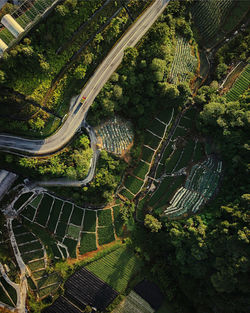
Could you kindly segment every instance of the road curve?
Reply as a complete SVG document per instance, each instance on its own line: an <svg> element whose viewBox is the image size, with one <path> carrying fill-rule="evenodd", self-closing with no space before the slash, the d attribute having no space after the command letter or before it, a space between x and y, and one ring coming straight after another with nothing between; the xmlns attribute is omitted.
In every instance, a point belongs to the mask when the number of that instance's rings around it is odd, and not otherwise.
<svg viewBox="0 0 250 313"><path fill-rule="evenodd" d="M164 10L170 0L155 0L155 2L144 12L115 45L104 60L98 67L88 82L83 89L80 95L69 112L66 120L58 131L49 137L43 140L33 140L6 134L0 134L0 150L37 156L48 155L56 152L66 145L81 126L86 116L88 110L91 105L103 86L120 64L122 60L124 50L128 47L134 46L148 30L159 16ZM83 96L86 97L85 103L81 105L80 101Z"/></svg>

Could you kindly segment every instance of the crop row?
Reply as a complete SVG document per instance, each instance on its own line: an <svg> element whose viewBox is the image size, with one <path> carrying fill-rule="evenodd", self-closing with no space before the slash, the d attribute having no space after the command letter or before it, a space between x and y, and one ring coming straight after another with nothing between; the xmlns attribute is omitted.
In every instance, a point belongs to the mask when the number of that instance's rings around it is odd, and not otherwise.
<svg viewBox="0 0 250 313"><path fill-rule="evenodd" d="M249 64L238 78L231 89L230 90L226 95L227 100L230 101L237 100L241 94L242 95L249 87L250 77L250 66Z"/></svg>

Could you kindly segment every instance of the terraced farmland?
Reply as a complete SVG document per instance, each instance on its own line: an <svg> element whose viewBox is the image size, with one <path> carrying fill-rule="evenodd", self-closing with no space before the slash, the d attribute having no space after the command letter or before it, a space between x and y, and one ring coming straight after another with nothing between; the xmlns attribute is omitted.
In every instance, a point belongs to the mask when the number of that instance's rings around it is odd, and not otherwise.
<svg viewBox="0 0 250 313"><path fill-rule="evenodd" d="M220 30L224 23L233 6L233 0L223 0L219 1L215 0L211 0L209 1L196 1L193 7L192 13L195 24L203 40L205 47L209 47L215 43L215 36L219 41L220 35Z"/></svg>
<svg viewBox="0 0 250 313"><path fill-rule="evenodd" d="M150 170L151 164L157 151L164 139L168 128L173 120L174 114L174 109L169 109L169 108L162 111L162 114L160 114L154 119L150 125L150 127L146 129L145 136L145 141L143 146L142 151L141 159L136 167L133 171L132 175L128 175L125 180L119 191L119 194L126 199L131 200L139 193L143 185L147 178L147 174L148 174Z"/></svg>
<svg viewBox="0 0 250 313"><path fill-rule="evenodd" d="M82 254L95 250L101 245L109 243L115 240L115 228L119 227L119 234L122 234L121 225L121 220L118 214L114 215L119 220L113 219L113 208L102 210L96 210L84 209L75 205L71 202L65 201L45 192L32 197L30 201L23 207L20 213L27 227L31 227L32 231L39 237L45 238L46 245L49 245L49 253L53 255L54 259L64 259L68 257L77 258L77 249ZM25 240L33 237L25 234L17 240ZM33 243L32 246L35 246L39 243Z"/></svg>
<svg viewBox="0 0 250 313"><path fill-rule="evenodd" d="M116 290L119 292L124 292L126 288L131 277L134 276L139 269L141 265L139 260L132 251L127 248L126 246L122 246L103 257L93 262L86 266L86 269L93 273L108 284L112 286Z"/></svg>
<svg viewBox="0 0 250 313"><path fill-rule="evenodd" d="M222 169L222 161L217 162L213 157L209 157L207 160L200 164L197 164L192 167L191 171L186 180L185 186L178 189L173 197L170 201L170 206L168 206L164 212L164 215L174 217L179 216L190 211L194 213L206 202L212 197L218 185L219 180Z"/></svg>
<svg viewBox="0 0 250 313"><path fill-rule="evenodd" d="M100 136L102 142L103 148L110 152L120 155L123 151L127 149L127 148L132 142L134 137L131 124L120 119L116 117L114 119L110 120L96 129L97 135Z"/></svg>
<svg viewBox="0 0 250 313"><path fill-rule="evenodd" d="M250 84L250 65L248 64L242 73L237 79L230 90L229 91L226 95L227 102L228 101L233 101L238 99L240 95L241 95L249 88Z"/></svg>
<svg viewBox="0 0 250 313"><path fill-rule="evenodd" d="M44 246L42 245L40 241L33 233L29 232L27 228L17 222L13 222L13 228L15 236L22 259L31 271L31 282L28 286L35 292L36 292L39 298L42 298L50 294L54 294L58 288L61 282L61 279L57 273L47 273L47 257Z"/></svg>
<svg viewBox="0 0 250 313"><path fill-rule="evenodd" d="M177 40L174 58L169 76L169 78L168 78L171 83L176 84L179 82L183 82L187 80L192 74L196 70L198 63L197 59L192 53L191 47L186 39L178 36Z"/></svg>

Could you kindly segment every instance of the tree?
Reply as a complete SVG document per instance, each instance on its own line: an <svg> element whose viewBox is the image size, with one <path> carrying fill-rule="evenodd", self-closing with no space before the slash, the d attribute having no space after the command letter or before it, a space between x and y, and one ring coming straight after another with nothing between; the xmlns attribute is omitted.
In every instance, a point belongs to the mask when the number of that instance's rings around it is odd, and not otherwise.
<svg viewBox="0 0 250 313"><path fill-rule="evenodd" d="M0 83L4 83L6 79L6 75L4 71L0 70Z"/></svg>
<svg viewBox="0 0 250 313"><path fill-rule="evenodd" d="M228 68L228 66L224 63L220 63L217 67L215 73L218 80L219 78L219 80L224 76L226 75Z"/></svg>
<svg viewBox="0 0 250 313"><path fill-rule="evenodd" d="M157 221L159 220L153 216L149 214L146 214L144 221L144 224L146 228L150 229L151 232L157 232L161 229L162 225L161 222Z"/></svg>
<svg viewBox="0 0 250 313"><path fill-rule="evenodd" d="M129 47L125 49L124 54L123 61L128 64L134 66L136 62L136 60L139 54L137 49L134 47Z"/></svg>
<svg viewBox="0 0 250 313"><path fill-rule="evenodd" d="M115 85L113 89L113 93L115 98L118 99L120 99L122 96L123 89L118 85Z"/></svg>

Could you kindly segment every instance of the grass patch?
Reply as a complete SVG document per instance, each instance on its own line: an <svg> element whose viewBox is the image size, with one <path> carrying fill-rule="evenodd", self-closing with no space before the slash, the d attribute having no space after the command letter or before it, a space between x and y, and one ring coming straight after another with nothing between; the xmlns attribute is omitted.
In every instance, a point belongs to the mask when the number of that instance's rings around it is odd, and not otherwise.
<svg viewBox="0 0 250 313"><path fill-rule="evenodd" d="M96 242L96 234L94 233L81 233L80 247L79 250L80 254L84 254L84 253L92 251L97 249Z"/></svg>

